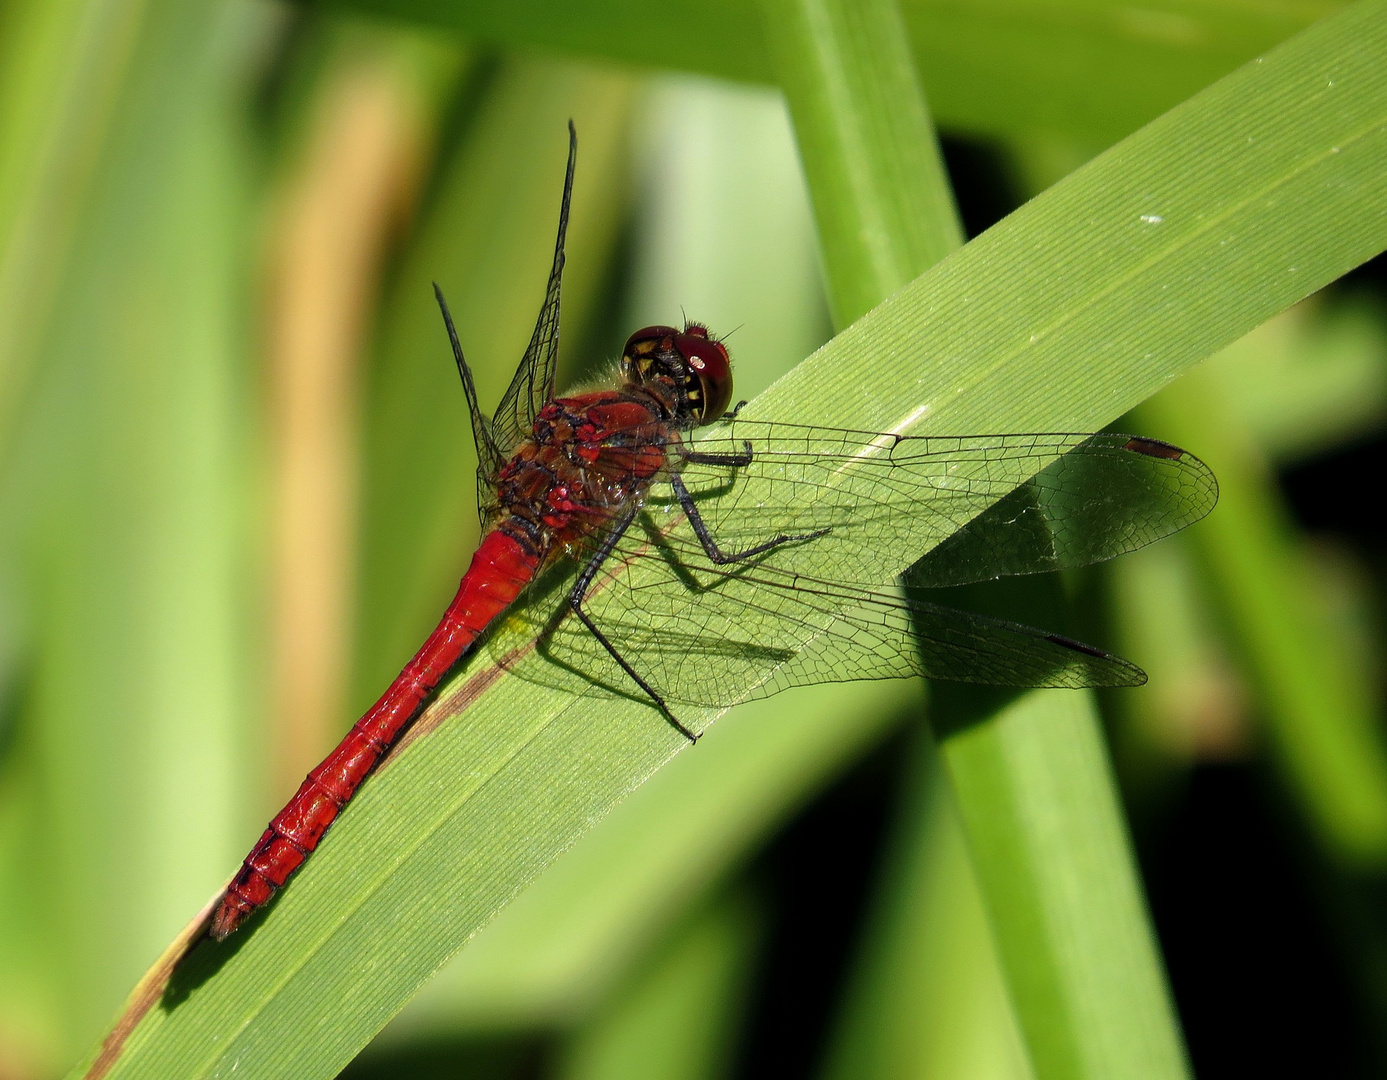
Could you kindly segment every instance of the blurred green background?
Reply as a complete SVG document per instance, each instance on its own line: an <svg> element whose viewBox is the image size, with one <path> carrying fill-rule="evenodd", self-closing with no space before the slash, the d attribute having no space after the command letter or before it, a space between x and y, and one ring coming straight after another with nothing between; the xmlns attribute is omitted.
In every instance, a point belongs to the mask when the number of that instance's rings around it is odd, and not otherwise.
<svg viewBox="0 0 1387 1080"><path fill-rule="evenodd" d="M787 112L766 71L757 20L735 3L450 5L405 0L306 7L253 0L0 0L0 1080L60 1075L98 1039L133 983L217 888L298 780L381 689L431 626L477 538L470 433L429 282L447 293L484 402L496 401L528 339L549 259L569 116L581 136L565 293L561 383L607 369L631 327L692 316L731 336L740 394L751 397L831 335L812 222ZM1190 447L1216 465L1225 501L1198 530L1068 582L1087 619L1152 675L1145 690L1101 698L1151 903L1196 1071L1207 1077L1293 1068L1316 1075L1387 1075L1387 766L1382 727L1385 552L1374 516L1387 444L1387 271L1379 259L1261 328L1143 407L1130 425ZM1027 1077L1030 1073L953 805L919 714L920 688L896 683L801 690L754 706L755 721L717 727L585 836L428 985L347 1071L355 1077ZM904 12L966 225L973 235L1137 127L1338 5L906 4Z"/></svg>

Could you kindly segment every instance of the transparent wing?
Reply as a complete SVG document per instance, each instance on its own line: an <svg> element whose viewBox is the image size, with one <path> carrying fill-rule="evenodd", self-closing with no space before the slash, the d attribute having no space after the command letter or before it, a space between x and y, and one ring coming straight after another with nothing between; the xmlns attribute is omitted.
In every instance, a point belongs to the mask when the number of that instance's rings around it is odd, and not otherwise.
<svg viewBox="0 0 1387 1080"><path fill-rule="evenodd" d="M905 437L790 425L738 421L688 447L697 455L750 454L751 461L736 468L670 460L680 471L711 534L725 551L743 551L775 535L829 531L818 539L778 550L767 557L780 568L864 585L881 585L924 555L914 585L939 586L1087 565L1142 547L1205 517L1217 500L1217 485L1208 467L1192 455L1163 443L1123 435L1045 434L955 437ZM656 491L647 509L666 514L669 541L695 565L707 562L677 503Z"/></svg>
<svg viewBox="0 0 1387 1080"><path fill-rule="evenodd" d="M1123 659L1037 629L938 606L902 592L879 592L786 574L768 566L739 569L682 567L665 551L661 560L665 573L634 572L618 563L599 578L584 607L615 647L669 702L723 707L807 684L922 675L934 679L1011 686L1077 687L1139 685L1146 680L1140 669ZM518 609L493 639L493 654L522 677L577 694L607 693L647 700L600 644L561 603L534 603ZM561 601L574 580L571 573L555 576L548 586L555 601ZM651 545L624 538L616 554L629 560Z"/></svg>
<svg viewBox="0 0 1387 1080"><path fill-rule="evenodd" d="M498 406L491 424L493 443L507 453L531 434L535 415L554 394L555 371L559 344L561 279L565 260L565 240L570 208L576 158L576 133L571 120L569 126L569 152L553 261L542 306L529 344L510 385Z"/></svg>
<svg viewBox="0 0 1387 1080"><path fill-rule="evenodd" d="M477 477L478 495L477 502L479 515L484 525L494 510L497 478L504 461L503 453L494 441L490 420L480 410L472 372L465 358L449 308L440 286L435 282L433 287L449 338L464 391L478 459Z"/></svg>

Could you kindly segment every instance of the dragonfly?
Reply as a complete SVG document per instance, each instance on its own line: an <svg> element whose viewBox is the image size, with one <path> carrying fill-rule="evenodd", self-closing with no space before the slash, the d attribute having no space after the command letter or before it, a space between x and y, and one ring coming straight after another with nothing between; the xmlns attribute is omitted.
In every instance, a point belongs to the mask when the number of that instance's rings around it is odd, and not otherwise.
<svg viewBox="0 0 1387 1080"><path fill-rule="evenodd" d="M525 355L493 416L484 415L443 293L435 290L469 409L478 458L479 546L439 624L393 682L275 816L229 883L208 926L211 937L223 940L277 892L312 852L368 775L417 716L446 676L484 641L502 668L573 693L625 695L645 702L690 742L700 734L683 719L685 706L721 708L804 684L905 676L1019 687L1135 686L1147 677L1126 659L1058 634L939 605L915 591L1094 564L1148 544L1203 518L1218 498L1215 478L1199 458L1161 441L1116 434L901 435L746 419L735 406L729 349L701 323L646 326L629 336L614 385L555 397L561 282L576 157L572 123L555 250L541 309ZM892 584L896 570L918 555L907 590Z"/></svg>

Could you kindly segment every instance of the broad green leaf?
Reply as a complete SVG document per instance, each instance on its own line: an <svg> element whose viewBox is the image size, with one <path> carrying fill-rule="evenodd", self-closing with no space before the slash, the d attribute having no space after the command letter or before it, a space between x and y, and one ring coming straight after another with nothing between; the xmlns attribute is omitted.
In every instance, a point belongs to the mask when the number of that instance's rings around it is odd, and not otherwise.
<svg viewBox="0 0 1387 1080"><path fill-rule="evenodd" d="M942 431L1091 429L1103 425L1216 349L1383 248L1387 241L1387 22L1381 2L1353 7L1235 74L1127 140L902 290L757 399L756 412L864 427ZM165 995L159 971L145 984L100 1064L107 1075L199 1076L236 1068L237 1076L328 1076L337 1070L443 961L590 824L682 747L679 738L642 705L598 699L568 700L498 674L481 661L466 666L422 720L418 734L364 790L315 857L263 920L220 948L204 943L177 969ZM882 572L890 576L919 553L885 553Z"/></svg>
<svg viewBox="0 0 1387 1080"><path fill-rule="evenodd" d="M1074 0L1062 3L1027 0L977 0L961 5L928 0L906 0L901 6L931 105L940 126L992 134L1059 132L1109 144L1247 60L1339 8L1327 0L1279 4L1162 0L1138 8L1112 0ZM755 82L769 81L765 38L753 4L724 0L682 0L654 5L632 0L585 0L557 5L540 0L331 0L335 6L457 28L482 41L624 62L638 67L676 66L684 70Z"/></svg>

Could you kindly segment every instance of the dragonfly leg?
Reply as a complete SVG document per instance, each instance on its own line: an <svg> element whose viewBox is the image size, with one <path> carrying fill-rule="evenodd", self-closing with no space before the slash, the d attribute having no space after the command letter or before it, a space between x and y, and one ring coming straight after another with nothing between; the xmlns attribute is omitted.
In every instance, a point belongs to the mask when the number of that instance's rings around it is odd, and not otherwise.
<svg viewBox="0 0 1387 1080"><path fill-rule="evenodd" d="M731 409L726 412L719 418L719 422L731 421L736 419L742 408L748 404L747 399L742 399Z"/></svg>
<svg viewBox="0 0 1387 1080"><path fill-rule="evenodd" d="M583 608L582 604L594 578L634 519L639 506L634 504L618 520L580 572L568 597L569 607L594 637L622 669L651 700L662 714L668 723L694 744L700 736L688 728L675 716L662 695L645 680L606 637Z"/></svg>
<svg viewBox="0 0 1387 1080"><path fill-rule="evenodd" d="M674 473L670 479L677 498L709 559L716 565L724 565L748 559L788 543L811 540L827 534L831 529L826 528L803 534L781 534L767 541L736 553L725 553L716 542L697 508L693 498L678 473Z"/></svg>

